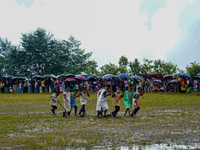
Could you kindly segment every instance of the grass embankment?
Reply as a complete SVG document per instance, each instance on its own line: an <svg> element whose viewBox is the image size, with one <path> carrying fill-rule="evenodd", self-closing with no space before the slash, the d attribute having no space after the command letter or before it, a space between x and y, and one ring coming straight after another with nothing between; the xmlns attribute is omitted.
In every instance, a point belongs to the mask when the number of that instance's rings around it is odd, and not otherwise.
<svg viewBox="0 0 200 150"><path fill-rule="evenodd" d="M174 94L158 93L144 94L140 99L141 108L136 117L125 117L123 116L125 109L122 99L121 101L121 109L116 118L107 118L97 119L96 114L96 94L91 94L86 105L86 116L82 117L74 116L74 108L69 118L62 118L63 107L58 106L57 115L52 115L49 104L49 98L52 94L48 93L46 94L0 94L0 101L0 148L21 149L41 149L58 148L62 149L67 147L70 148L84 147L89 148L95 148L103 146L115 148L115 147L136 144L142 145L160 143L189 145L200 143L200 131L199 127L200 121L200 95L196 94ZM108 96L109 113L114 110L114 106L112 102L112 98ZM78 105L78 112L80 109L80 98L77 98L76 101ZM60 101L63 102L62 94L60 94Z"/></svg>

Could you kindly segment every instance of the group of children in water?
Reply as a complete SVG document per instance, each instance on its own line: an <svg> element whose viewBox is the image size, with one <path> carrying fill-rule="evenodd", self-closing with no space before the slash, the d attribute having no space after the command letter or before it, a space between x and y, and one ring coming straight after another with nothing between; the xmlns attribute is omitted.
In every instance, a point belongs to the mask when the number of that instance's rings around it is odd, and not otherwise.
<svg viewBox="0 0 200 150"><path fill-rule="evenodd" d="M116 116L120 109L120 99L122 99L123 97L124 104L126 108L124 115L125 117L128 112L129 117L130 116L135 116L138 111L140 108L139 101L139 97L143 95L142 89L140 87L135 91L137 92L133 92L133 86L129 84L128 90L127 90L123 93L118 87L115 92L111 92L110 86L106 87L103 83L101 88L97 93L97 104L96 108L97 114L98 119L102 117L106 118L110 115L107 115L108 106L107 101L107 97L111 95L113 99L112 98L115 107L115 111L114 111L110 114L114 117ZM69 91L69 88L66 88L65 92L63 94L63 106L59 100L59 92L53 93L49 100L50 100L50 104L52 107L51 111L55 116L55 111L57 108L56 104L57 102L61 105L60 106L64 108L65 112L63 112L63 117L65 117L69 116L71 112L73 107L74 107L75 111L75 117L77 114L77 107L76 100L75 102L76 97L80 97L81 108L78 114L79 116L83 116L86 115L85 110L85 106L87 102L87 97L91 97L86 88L83 88L83 91L79 91L75 90L72 92ZM131 114L130 109L133 104L133 110Z"/></svg>

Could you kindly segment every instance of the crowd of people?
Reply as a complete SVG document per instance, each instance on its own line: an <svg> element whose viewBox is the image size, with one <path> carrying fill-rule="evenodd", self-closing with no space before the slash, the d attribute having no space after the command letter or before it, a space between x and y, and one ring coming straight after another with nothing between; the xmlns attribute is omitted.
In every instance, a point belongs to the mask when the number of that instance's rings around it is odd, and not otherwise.
<svg viewBox="0 0 200 150"><path fill-rule="evenodd" d="M128 89L129 84L133 84L133 87L134 93L138 87L142 88L144 92L186 92L191 93L192 91L198 93L198 92L200 88L200 83L197 79L192 83L191 79L187 79L182 77L179 78L179 80L171 78L166 78L165 80L158 82L150 81L149 79L145 78L142 80L137 80L135 79L131 81L126 78L117 78L113 77L113 78L105 80L100 79L98 80L85 80L87 81L77 80L73 81L59 80L55 78L49 78L37 80L38 79L26 80L17 80L7 79L0 81L1 87L1 93L39 93L50 92L55 93L53 92L59 91L64 93L66 87L69 87L69 90L72 91L75 89L78 91L82 91L83 87L86 87L88 92L98 92L101 87L101 86L103 82L106 86L110 84L112 91L116 91L116 87L119 87L122 92L123 90L123 92Z"/></svg>

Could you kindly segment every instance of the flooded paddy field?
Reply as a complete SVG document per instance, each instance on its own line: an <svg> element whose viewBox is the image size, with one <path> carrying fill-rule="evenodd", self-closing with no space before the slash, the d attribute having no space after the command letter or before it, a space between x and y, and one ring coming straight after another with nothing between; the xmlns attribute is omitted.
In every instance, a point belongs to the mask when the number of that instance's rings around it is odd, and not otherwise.
<svg viewBox="0 0 200 150"><path fill-rule="evenodd" d="M134 149L138 150L143 149L149 150L160 149L200 149L200 94L156 93L144 94L140 99L140 104L141 108L135 117L124 116L125 107L121 99L121 104L120 111L115 118L111 117L107 118L97 119L96 114L96 94L92 93L86 105L86 116L84 117L74 116L74 108L71 114L67 119L62 117L63 108L59 106L56 112L56 115L52 115L49 103L49 98L52 94L1 94L0 97L0 140L0 149L48 149L52 150L57 149L116 149L125 150ZM108 103L109 107L108 114L114 111L114 105L111 97L108 97ZM80 103L80 98L77 98L78 112L81 108ZM60 101L63 102L62 94L60 94Z"/></svg>

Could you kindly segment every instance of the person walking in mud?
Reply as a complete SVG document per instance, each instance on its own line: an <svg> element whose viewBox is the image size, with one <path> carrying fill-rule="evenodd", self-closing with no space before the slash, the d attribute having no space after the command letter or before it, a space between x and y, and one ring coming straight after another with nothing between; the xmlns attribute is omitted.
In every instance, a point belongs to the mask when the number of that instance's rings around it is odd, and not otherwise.
<svg viewBox="0 0 200 150"><path fill-rule="evenodd" d="M66 86L65 91L63 94L63 100L64 104L65 112L63 112L63 117L66 117L66 119L68 115L71 110L70 97L69 87L67 87Z"/></svg>
<svg viewBox="0 0 200 150"><path fill-rule="evenodd" d="M116 117L117 114L120 109L120 99L123 98L124 95L123 94L120 89L116 89L118 90L111 96L114 97L113 102L114 100L115 111L112 112L113 117Z"/></svg>
<svg viewBox="0 0 200 150"><path fill-rule="evenodd" d="M55 92L57 93L53 93L53 95L49 98L50 102L50 106L51 105L53 109L51 109L52 112L55 116L55 111L57 108L56 103L57 101L60 105L61 107L62 105L59 100L59 92Z"/></svg>
<svg viewBox="0 0 200 150"><path fill-rule="evenodd" d="M79 113L77 114L81 115L81 113L83 113L82 116L86 115L85 110L85 106L87 102L87 96L90 97L89 93L87 91L86 87L84 87L83 90L84 91L79 93L80 98L80 102L82 106L82 107Z"/></svg>
<svg viewBox="0 0 200 150"><path fill-rule="evenodd" d="M126 109L124 115L125 117L127 112L128 112L130 117L130 109L132 105L132 101L134 93L133 91L133 87L130 83L128 88L129 89L125 91L124 96L124 102Z"/></svg>
<svg viewBox="0 0 200 150"><path fill-rule="evenodd" d="M100 118L102 117L99 116L103 110L104 114L103 118L104 117L107 118L106 114L108 109L107 98L107 96L112 95L107 93L112 92L110 91L110 87L108 84L108 88L106 91L105 86L105 84L102 84L102 87L97 94L97 100L98 98L97 103L96 109L97 113L97 117Z"/></svg>
<svg viewBox="0 0 200 150"><path fill-rule="evenodd" d="M139 100L140 96L141 96L145 93L142 93L141 89L139 86L138 91L137 93L136 91L133 97L133 107L134 109L132 113L131 112L131 116L135 116L139 109L140 109Z"/></svg>

